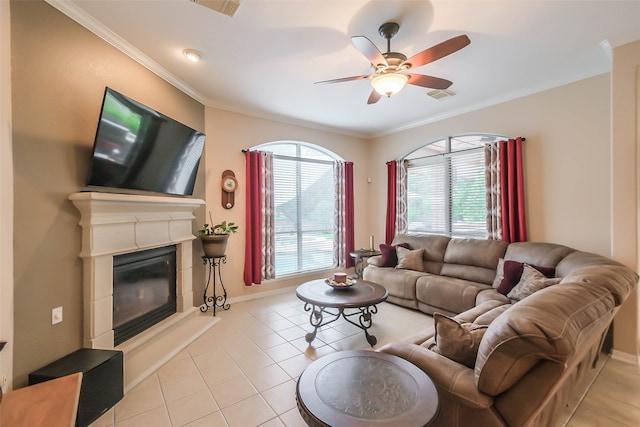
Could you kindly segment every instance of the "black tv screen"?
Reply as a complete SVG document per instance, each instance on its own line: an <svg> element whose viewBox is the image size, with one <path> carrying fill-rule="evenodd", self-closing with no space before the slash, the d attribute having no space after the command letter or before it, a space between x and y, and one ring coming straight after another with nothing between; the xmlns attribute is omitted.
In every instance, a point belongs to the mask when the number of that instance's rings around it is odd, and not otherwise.
<svg viewBox="0 0 640 427"><path fill-rule="evenodd" d="M107 87L104 95L87 182L88 187L105 187L109 189L154 192L177 195L192 195L197 172L205 141L204 134L135 101Z"/></svg>

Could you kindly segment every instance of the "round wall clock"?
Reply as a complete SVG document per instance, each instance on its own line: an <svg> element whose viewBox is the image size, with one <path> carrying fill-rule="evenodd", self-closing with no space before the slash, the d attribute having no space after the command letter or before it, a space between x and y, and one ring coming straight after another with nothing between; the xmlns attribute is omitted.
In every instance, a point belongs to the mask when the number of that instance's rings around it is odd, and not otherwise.
<svg viewBox="0 0 640 427"><path fill-rule="evenodd" d="M229 170L225 170L222 174L222 179L221 183L222 189L222 198L221 202L224 209L230 209L234 206L235 200L235 192L237 188L238 184L237 180L233 171Z"/></svg>
<svg viewBox="0 0 640 427"><path fill-rule="evenodd" d="M227 192L235 192L237 188L237 181L235 177L229 175L225 177L223 177L222 184L222 189Z"/></svg>

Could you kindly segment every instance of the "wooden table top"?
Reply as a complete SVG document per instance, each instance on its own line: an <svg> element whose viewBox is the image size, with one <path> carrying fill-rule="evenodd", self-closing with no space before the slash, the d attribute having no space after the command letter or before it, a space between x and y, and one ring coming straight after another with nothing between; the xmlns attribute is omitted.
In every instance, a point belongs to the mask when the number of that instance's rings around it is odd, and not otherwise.
<svg viewBox="0 0 640 427"><path fill-rule="evenodd" d="M318 279L300 285L296 290L297 297L303 301L316 305L324 307L337 308L356 308L375 305L386 300L388 294L386 289L380 285L360 279L357 279L354 285L343 288L335 288L328 285L325 279Z"/></svg>
<svg viewBox="0 0 640 427"><path fill-rule="evenodd" d="M334 353L323 357L315 361L304 370L297 383L296 395L299 409L306 422L313 427L335 426L348 427L398 427L414 427L427 425L436 414L439 407L437 390L429 377L415 365L397 356L373 351L354 350Z"/></svg>
<svg viewBox="0 0 640 427"><path fill-rule="evenodd" d="M75 426L78 405L82 378L82 372L69 375L5 393L0 409L0 425L10 427L71 427Z"/></svg>

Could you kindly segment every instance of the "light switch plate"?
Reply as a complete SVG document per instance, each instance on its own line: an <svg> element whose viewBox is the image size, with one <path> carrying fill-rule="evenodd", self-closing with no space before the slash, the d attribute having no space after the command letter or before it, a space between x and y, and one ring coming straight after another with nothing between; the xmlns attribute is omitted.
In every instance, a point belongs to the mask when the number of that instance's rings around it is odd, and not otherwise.
<svg viewBox="0 0 640 427"><path fill-rule="evenodd" d="M52 325L59 323L63 321L63 309L61 305L60 307L54 308L52 310Z"/></svg>

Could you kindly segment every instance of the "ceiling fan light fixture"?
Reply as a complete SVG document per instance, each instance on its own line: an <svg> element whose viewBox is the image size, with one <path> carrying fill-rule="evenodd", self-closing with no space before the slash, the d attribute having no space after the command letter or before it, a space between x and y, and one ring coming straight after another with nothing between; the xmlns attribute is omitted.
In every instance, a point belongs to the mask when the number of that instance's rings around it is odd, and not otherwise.
<svg viewBox="0 0 640 427"><path fill-rule="evenodd" d="M405 86L410 77L404 74L392 73L387 74L381 74L372 78L371 83L373 89L381 95L389 97L399 92Z"/></svg>
<svg viewBox="0 0 640 427"><path fill-rule="evenodd" d="M192 49L184 49L182 52L184 56L188 59L193 62L197 62L200 60L201 56L200 52L196 50Z"/></svg>

